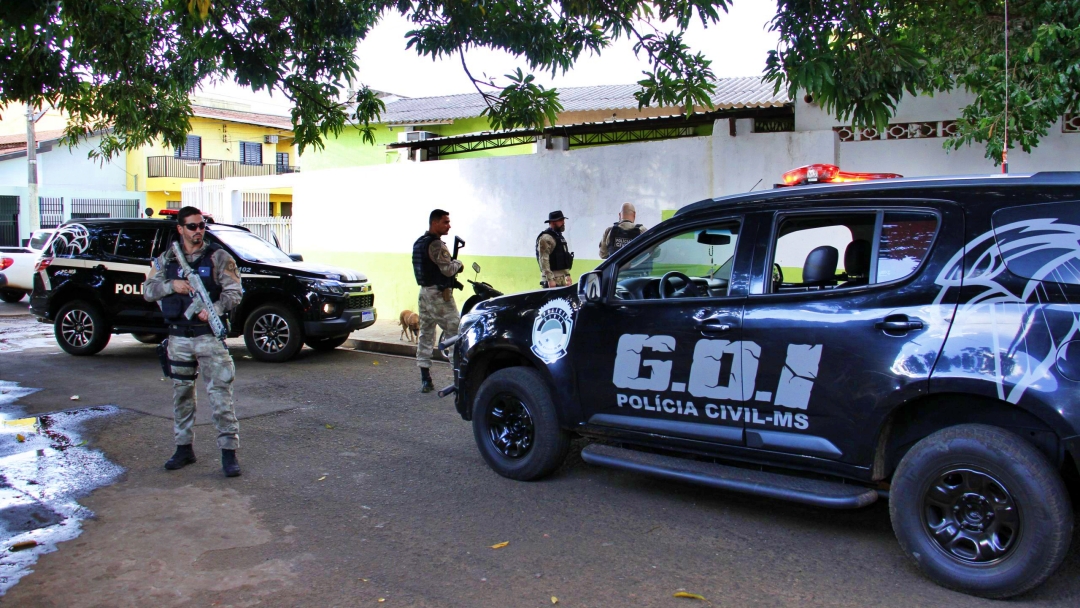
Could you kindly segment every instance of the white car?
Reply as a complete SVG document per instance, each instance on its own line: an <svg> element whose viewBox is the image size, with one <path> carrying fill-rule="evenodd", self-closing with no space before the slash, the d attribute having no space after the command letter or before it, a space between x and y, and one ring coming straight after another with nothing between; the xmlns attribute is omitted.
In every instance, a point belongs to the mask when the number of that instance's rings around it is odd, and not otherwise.
<svg viewBox="0 0 1080 608"><path fill-rule="evenodd" d="M48 245L56 229L42 229L32 233L27 247L0 247L0 272L7 281L0 281L0 300L10 303L15 303L20 301L33 290L33 278L36 264L43 251Z"/></svg>

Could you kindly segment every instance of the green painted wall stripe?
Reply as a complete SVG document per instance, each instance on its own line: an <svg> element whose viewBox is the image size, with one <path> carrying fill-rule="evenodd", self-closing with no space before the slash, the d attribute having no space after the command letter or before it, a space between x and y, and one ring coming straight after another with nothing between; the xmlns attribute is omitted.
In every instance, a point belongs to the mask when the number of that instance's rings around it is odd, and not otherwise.
<svg viewBox="0 0 1080 608"><path fill-rule="evenodd" d="M399 312L405 309L417 311L418 287L413 276L411 254L395 253L367 253L310 251L304 250L305 260L354 269L364 273L372 283L380 318L396 318ZM467 255L463 252L460 257L466 269L458 278L465 286L464 291L455 291L455 298L459 308L467 298L473 295L472 286L465 280L475 278L470 266L476 261L482 268L479 280L488 282L497 289L507 294L538 290L540 277L539 268L535 259L528 257ZM571 273L575 281L583 273L593 270L602 260L576 259Z"/></svg>

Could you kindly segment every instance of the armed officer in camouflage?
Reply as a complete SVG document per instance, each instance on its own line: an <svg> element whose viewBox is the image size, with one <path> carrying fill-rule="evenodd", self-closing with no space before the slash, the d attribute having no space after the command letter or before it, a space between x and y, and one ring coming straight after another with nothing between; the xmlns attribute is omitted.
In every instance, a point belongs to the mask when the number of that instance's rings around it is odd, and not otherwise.
<svg viewBox="0 0 1080 608"><path fill-rule="evenodd" d="M441 327L444 335L457 335L460 316L452 293L455 287L462 288L454 277L464 269L462 263L453 258L441 238L449 233L451 226L448 212L440 209L434 209L429 216L429 229L414 243L412 257L415 278L420 287L418 303L419 329L417 352L417 365L420 369L422 382L421 391L425 393L432 392L434 387L430 374L431 358L434 346L436 326Z"/></svg>
<svg viewBox="0 0 1080 608"><path fill-rule="evenodd" d="M235 452L238 448L238 422L234 410L232 383L235 373L234 363L223 342L215 337L208 323L209 315L205 310L190 320L183 315L192 301L193 288L186 280L180 279L180 266L170 248L155 260L149 275L143 286L144 297L150 302L158 302L169 328L167 355L173 383L175 453L165 464L166 469L175 470L197 461L192 447L196 402L195 382L199 367L208 378L207 389L213 413L212 419L218 435L217 442L222 454L222 467L226 476L235 477L241 473ZM237 266L231 255L219 246L205 242L206 223L199 209L188 206L179 210L177 231L187 262L199 275L212 300L216 312L221 318L240 303L243 293Z"/></svg>
<svg viewBox="0 0 1080 608"><path fill-rule="evenodd" d="M575 254L569 250L568 244L564 236L566 218L560 210L549 213L549 219L545 221L549 226L537 236L535 245L536 255L541 274L540 287L545 288L553 288L571 285L572 280L570 274Z"/></svg>
<svg viewBox="0 0 1080 608"><path fill-rule="evenodd" d="M622 205L619 215L619 221L612 226L606 229L599 245L599 255L601 259L606 259L635 238L645 232L646 228L640 224L636 224L636 210L633 204L627 202Z"/></svg>

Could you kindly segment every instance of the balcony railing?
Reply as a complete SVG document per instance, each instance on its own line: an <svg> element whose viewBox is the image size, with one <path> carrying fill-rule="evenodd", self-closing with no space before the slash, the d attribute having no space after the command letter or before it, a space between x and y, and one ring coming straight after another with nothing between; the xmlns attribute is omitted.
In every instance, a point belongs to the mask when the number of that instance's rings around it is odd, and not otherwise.
<svg viewBox="0 0 1080 608"><path fill-rule="evenodd" d="M203 180L218 180L230 177L241 177L275 175L299 172L301 167L271 164L246 164L236 161L209 159L194 159L178 158L171 156L152 156L147 158L149 178L167 177L200 179L200 168Z"/></svg>

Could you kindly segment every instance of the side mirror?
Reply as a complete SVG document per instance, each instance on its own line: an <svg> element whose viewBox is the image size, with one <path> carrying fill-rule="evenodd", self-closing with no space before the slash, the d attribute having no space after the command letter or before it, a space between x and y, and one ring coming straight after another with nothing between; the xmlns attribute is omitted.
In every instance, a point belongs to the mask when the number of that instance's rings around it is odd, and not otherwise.
<svg viewBox="0 0 1080 608"><path fill-rule="evenodd" d="M596 271L582 274L579 281L578 297L580 301L591 303L597 303L601 302L603 294L601 276L601 272Z"/></svg>
<svg viewBox="0 0 1080 608"><path fill-rule="evenodd" d="M290 253L289 256L293 261L299 262L303 262L304 260L302 254L298 253Z"/></svg>
<svg viewBox="0 0 1080 608"><path fill-rule="evenodd" d="M471 268L472 266L473 272L477 274L481 271L481 267L480 266L477 262L473 262Z"/></svg>
<svg viewBox="0 0 1080 608"><path fill-rule="evenodd" d="M697 243L713 246L722 245L727 245L731 243L731 237L725 234L711 233L707 231L703 231L697 234Z"/></svg>

